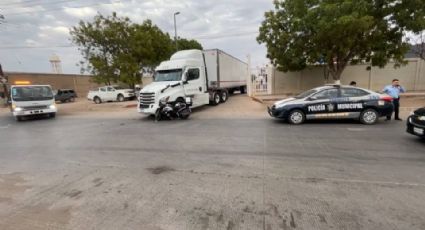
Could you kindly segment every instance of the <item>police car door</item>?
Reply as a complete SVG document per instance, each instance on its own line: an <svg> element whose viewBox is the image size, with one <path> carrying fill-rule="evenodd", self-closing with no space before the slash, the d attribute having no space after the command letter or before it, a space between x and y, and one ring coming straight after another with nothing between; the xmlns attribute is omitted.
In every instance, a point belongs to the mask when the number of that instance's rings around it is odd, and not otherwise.
<svg viewBox="0 0 425 230"><path fill-rule="evenodd" d="M309 119L315 119L332 118L332 114L336 113L335 112L335 99L338 98L339 94L339 90L336 88L332 88L330 89L325 89L313 95L308 99L310 101L307 105L306 112L306 118Z"/></svg>
<svg viewBox="0 0 425 230"><path fill-rule="evenodd" d="M360 89L354 88L341 88L341 96L337 102L337 111L345 117L350 118L357 118L361 115L360 114L364 107L365 96L369 95L368 94L368 93Z"/></svg>

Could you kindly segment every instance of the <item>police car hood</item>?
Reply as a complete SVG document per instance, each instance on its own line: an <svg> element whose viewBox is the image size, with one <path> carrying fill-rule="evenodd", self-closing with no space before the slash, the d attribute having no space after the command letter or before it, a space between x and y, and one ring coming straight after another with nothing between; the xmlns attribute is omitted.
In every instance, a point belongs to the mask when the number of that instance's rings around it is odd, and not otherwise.
<svg viewBox="0 0 425 230"><path fill-rule="evenodd" d="M277 106L278 105L287 104L291 104L299 102L299 99L298 99L291 97L292 98L287 98L276 102L273 104Z"/></svg>

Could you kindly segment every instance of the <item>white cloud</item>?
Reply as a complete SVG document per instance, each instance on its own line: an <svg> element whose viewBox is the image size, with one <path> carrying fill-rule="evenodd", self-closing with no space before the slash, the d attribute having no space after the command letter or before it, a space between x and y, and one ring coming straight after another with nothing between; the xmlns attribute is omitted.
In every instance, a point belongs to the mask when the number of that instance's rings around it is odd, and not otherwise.
<svg viewBox="0 0 425 230"><path fill-rule="evenodd" d="M40 26L40 30L45 33L48 34L54 33L56 34L65 35L69 35L69 29L68 27L60 26L53 27L51 26Z"/></svg>
<svg viewBox="0 0 425 230"><path fill-rule="evenodd" d="M93 8L89 7L85 7L81 8L64 8L64 12L69 15L79 18L85 18L95 16L97 12Z"/></svg>

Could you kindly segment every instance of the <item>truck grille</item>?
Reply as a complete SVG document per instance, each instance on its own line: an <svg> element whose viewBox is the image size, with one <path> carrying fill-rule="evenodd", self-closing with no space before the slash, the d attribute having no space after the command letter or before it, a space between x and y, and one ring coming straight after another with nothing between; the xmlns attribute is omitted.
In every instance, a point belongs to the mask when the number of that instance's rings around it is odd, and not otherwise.
<svg viewBox="0 0 425 230"><path fill-rule="evenodd" d="M155 103L155 93L140 93L140 108L149 108L150 105Z"/></svg>
<svg viewBox="0 0 425 230"><path fill-rule="evenodd" d="M49 107L47 106L43 105L45 106L26 106L22 108L25 110L37 110L46 109Z"/></svg>

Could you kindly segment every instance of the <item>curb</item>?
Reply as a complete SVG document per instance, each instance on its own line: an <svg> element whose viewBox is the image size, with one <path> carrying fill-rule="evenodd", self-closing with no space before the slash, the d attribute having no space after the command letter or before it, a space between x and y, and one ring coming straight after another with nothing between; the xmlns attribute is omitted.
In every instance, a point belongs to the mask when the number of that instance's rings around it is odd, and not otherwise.
<svg viewBox="0 0 425 230"><path fill-rule="evenodd" d="M251 98L252 100L262 104L264 104L264 100L261 99L254 96L251 96Z"/></svg>

